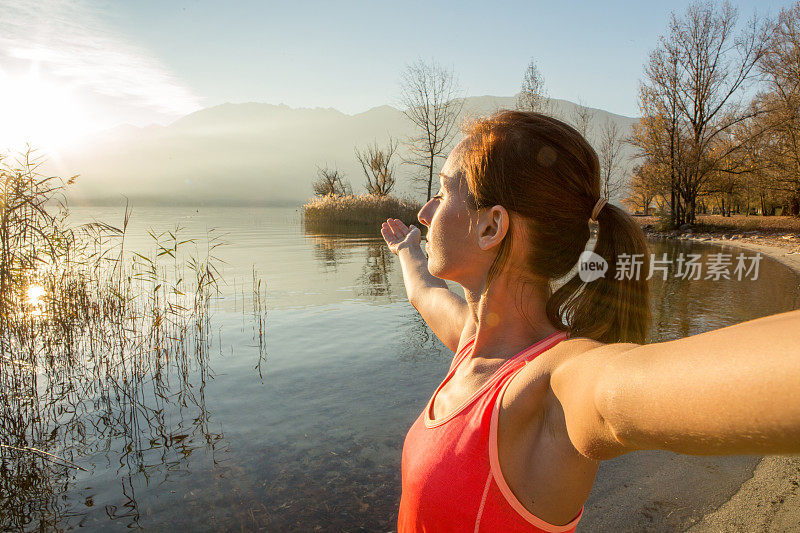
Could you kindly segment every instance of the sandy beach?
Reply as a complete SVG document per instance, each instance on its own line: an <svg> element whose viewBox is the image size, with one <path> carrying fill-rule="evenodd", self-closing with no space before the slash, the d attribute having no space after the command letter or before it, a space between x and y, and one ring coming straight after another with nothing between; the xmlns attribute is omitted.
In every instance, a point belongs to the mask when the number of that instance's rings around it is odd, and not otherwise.
<svg viewBox="0 0 800 533"><path fill-rule="evenodd" d="M728 532L800 532L800 455L764 456L754 470L752 478L743 483L737 492L721 506L684 530L693 533ZM686 239L714 244L738 247L751 251L757 251L782 263L800 274L800 235L796 232L762 232L753 230L748 232L680 233L665 234L655 232L645 226L645 231L652 236Z"/></svg>

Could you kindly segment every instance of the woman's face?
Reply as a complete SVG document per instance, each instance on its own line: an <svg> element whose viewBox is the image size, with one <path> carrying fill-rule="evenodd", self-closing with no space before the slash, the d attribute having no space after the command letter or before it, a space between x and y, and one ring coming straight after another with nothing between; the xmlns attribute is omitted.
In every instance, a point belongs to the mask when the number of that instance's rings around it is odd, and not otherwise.
<svg viewBox="0 0 800 533"><path fill-rule="evenodd" d="M428 268L432 275L444 279L460 282L467 273L467 267L474 267L473 263L478 251L474 231L477 212L467 208L467 185L461 165L460 144L450 154L439 175L440 188L438 193L429 200L418 213L418 220L428 228L426 248L428 255Z"/></svg>

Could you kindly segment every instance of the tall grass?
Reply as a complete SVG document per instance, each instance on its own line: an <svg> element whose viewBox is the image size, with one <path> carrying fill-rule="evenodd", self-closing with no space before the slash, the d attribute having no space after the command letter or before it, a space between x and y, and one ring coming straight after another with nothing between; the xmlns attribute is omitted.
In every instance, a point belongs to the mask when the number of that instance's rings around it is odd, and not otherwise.
<svg viewBox="0 0 800 533"><path fill-rule="evenodd" d="M112 448L120 463L118 474L127 503L120 508L105 508L109 517L139 521L132 477L179 464L198 445L214 451L223 434L215 428L205 404L204 389L210 374L209 359L212 343L211 316L221 280L217 250L224 243L211 232L202 247L193 239L184 238L182 227L163 233L150 232L153 246L149 253L127 252L125 237L132 212L127 205L119 226L103 222L71 226L63 191L73 181L40 175L38 162L29 151L17 159L0 161L0 529L60 529L63 519L73 514L62 494L81 468L76 462L81 456ZM259 347L264 354L264 328L260 281L254 277L253 315L258 321Z"/></svg>
<svg viewBox="0 0 800 533"><path fill-rule="evenodd" d="M370 230L379 231L381 223L388 218L397 218L403 220L406 224L417 223L417 213L422 206L417 202L407 199L402 199L392 196L379 196L367 194L338 196L332 195L315 198L302 206L303 220L307 229L313 232L335 231L352 229L357 231Z"/></svg>

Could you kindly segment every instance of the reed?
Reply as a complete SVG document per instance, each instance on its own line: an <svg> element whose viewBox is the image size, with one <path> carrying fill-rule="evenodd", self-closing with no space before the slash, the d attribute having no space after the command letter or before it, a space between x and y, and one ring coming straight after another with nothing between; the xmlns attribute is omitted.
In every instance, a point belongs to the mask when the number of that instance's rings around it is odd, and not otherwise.
<svg viewBox="0 0 800 533"><path fill-rule="evenodd" d="M304 224L308 230L317 233L322 232L352 229L359 230L368 229L379 231L381 223L388 218L397 218L403 220L406 224L417 223L417 214L421 206L418 202L407 199L402 199L392 196L380 196L367 194L338 196L332 195L314 198L302 206Z"/></svg>
<svg viewBox="0 0 800 533"><path fill-rule="evenodd" d="M136 525L139 515L132 481L135 476L175 467L198 446L213 452L224 434L213 424L204 399L205 384L211 377L209 361L212 340L211 319L221 281L218 248L225 243L210 231L202 247L195 239L185 238L181 227L160 234L150 230L151 252L128 252L125 238L132 212L127 204L120 226L100 222L71 226L64 191L73 181L40 175L37 157L29 150L14 160L0 159L0 496L0 530L61 529L64 519L74 514L62 495L77 473L79 457L107 449L119 459L119 476L127 503L122 508L105 508L111 519L123 517ZM262 286L254 271L253 318L261 352L265 351Z"/></svg>

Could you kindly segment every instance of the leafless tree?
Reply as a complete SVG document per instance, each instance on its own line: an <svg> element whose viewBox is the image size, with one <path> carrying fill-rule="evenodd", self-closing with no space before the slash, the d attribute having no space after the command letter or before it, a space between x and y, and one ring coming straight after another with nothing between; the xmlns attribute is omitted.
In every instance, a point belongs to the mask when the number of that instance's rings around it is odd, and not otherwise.
<svg viewBox="0 0 800 533"><path fill-rule="evenodd" d="M416 133L408 139L409 157L404 161L420 168L422 175L414 179L427 189L427 200L430 199L438 161L444 159L457 132L457 121L463 107L464 101L461 97L458 82L452 70L448 71L434 61L427 63L419 59L406 68L402 75L401 88L401 101L406 117L415 125Z"/></svg>
<svg viewBox="0 0 800 533"><path fill-rule="evenodd" d="M767 143L765 154L774 167L773 178L773 187L784 199L785 211L797 213L796 207L800 204L800 2L781 10L775 21L771 23L769 44L759 66L766 82L767 93L760 96L760 102L767 112L764 122L770 131L771 142Z"/></svg>
<svg viewBox="0 0 800 533"><path fill-rule="evenodd" d="M585 138L589 141L589 132L594 115L593 111L579 102L574 109L570 120L577 131Z"/></svg>
<svg viewBox="0 0 800 533"><path fill-rule="evenodd" d="M545 89L545 81L534 60L532 58L526 69L520 93L517 96L516 106L518 110L529 111L533 111L541 113L551 113L551 105Z"/></svg>
<svg viewBox="0 0 800 533"><path fill-rule="evenodd" d="M383 148L379 147L377 141L362 150L355 149L356 156L362 167L366 180L365 186L369 194L380 196L387 196L395 185L394 170L391 160L397 149L398 145L398 141L393 139L390 135L387 147Z"/></svg>
<svg viewBox="0 0 800 533"><path fill-rule="evenodd" d="M598 154L601 168L601 194L606 198L610 199L621 191L624 185L622 171L622 150L623 136L617 123L609 119L607 119L601 131Z"/></svg>
<svg viewBox="0 0 800 533"><path fill-rule="evenodd" d="M662 46L653 51L645 68L646 81L640 82L639 106L643 117L635 127L630 141L639 151L639 155L645 158L649 177L659 172L665 173L661 182L668 181L668 191L663 198L669 197L669 210L672 226L678 226L684 218L684 205L680 197L681 188L679 184L684 182L685 158L683 154L686 148L688 135L683 127L677 96L680 81L679 55L676 46L662 41Z"/></svg>
<svg viewBox="0 0 800 533"><path fill-rule="evenodd" d="M645 73L646 78L641 93L643 111L655 113L644 117L646 124L671 123L674 127L669 143L673 154L672 169L675 174L674 193L676 197L673 215L675 225L695 222L696 202L702 190L704 181L720 169L720 162L725 161L731 154L718 149L720 136L736 124L752 116L751 110L740 105L740 97L750 81L755 79L755 66L761 59L766 48L767 34L755 18L751 19L738 34L734 34L738 15L737 10L727 2L717 6L709 2L690 4L682 18L672 13L668 33L661 37L659 47L652 54Z"/></svg>
<svg viewBox="0 0 800 533"><path fill-rule="evenodd" d="M312 187L315 195L320 196L325 196L329 195L340 196L352 194L352 189L349 183L343 182L344 174L335 168L331 169L329 166L321 167L317 166L317 179L313 182Z"/></svg>

